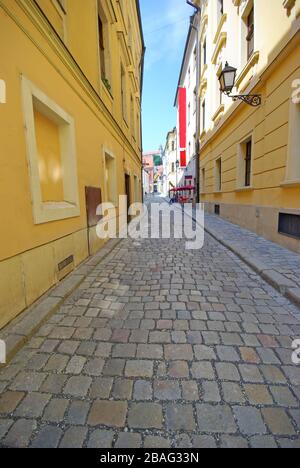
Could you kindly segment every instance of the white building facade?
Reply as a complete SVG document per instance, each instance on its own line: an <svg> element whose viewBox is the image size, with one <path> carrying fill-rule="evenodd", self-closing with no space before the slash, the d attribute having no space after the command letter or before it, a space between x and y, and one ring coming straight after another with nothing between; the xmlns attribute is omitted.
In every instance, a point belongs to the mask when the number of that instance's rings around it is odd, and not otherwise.
<svg viewBox="0 0 300 468"><path fill-rule="evenodd" d="M169 197L170 190L176 187L177 181L177 176L178 176L176 163L177 159L177 131L176 126L172 131L168 132L163 156L163 164L164 170L163 174L164 186L164 195Z"/></svg>
<svg viewBox="0 0 300 468"><path fill-rule="evenodd" d="M185 48L180 74L178 83L178 87L175 99L175 106L177 109L177 141L180 141L179 135L180 131L180 123L178 93L179 88L186 88L186 152L187 164L186 168L180 167L178 171L178 185L182 186L189 185L196 186L196 160L197 156L196 152L197 126L197 98L198 94L197 87L197 33L194 23L195 17L192 17ZM177 160L180 161L180 151L184 148L179 148L179 143L177 146Z"/></svg>

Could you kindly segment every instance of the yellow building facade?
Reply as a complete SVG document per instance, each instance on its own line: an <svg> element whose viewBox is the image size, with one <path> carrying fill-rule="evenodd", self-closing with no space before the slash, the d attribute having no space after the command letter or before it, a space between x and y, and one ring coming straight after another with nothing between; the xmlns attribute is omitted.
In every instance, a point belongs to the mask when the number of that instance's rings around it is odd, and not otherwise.
<svg viewBox="0 0 300 468"><path fill-rule="evenodd" d="M299 253L300 247L300 0L203 0L199 40L201 49L201 77L199 90L201 127L200 144L200 166L201 198L207 210ZM236 87L232 94L261 94L262 106L252 107L239 100L235 101L220 93L219 76L226 62L237 69Z"/></svg>
<svg viewBox="0 0 300 468"><path fill-rule="evenodd" d="M97 238L95 210L100 202L110 201L118 208L119 194L128 194L131 202L142 201L141 182L142 172L141 151L141 99L144 47L139 5L137 0L0 0L0 197L1 203L0 258L0 328L6 324L74 269L89 256L101 248L104 241Z"/></svg>

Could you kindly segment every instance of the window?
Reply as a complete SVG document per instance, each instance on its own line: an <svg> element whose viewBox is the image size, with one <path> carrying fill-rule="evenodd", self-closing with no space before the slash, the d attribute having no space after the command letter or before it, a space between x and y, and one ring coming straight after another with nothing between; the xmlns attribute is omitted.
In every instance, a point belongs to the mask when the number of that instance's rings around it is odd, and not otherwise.
<svg viewBox="0 0 300 468"><path fill-rule="evenodd" d="M196 113L197 109L197 90L195 87L193 95L194 102L193 100L194 111L194 115Z"/></svg>
<svg viewBox="0 0 300 468"><path fill-rule="evenodd" d="M300 215L297 215L285 213L279 213L279 223L278 232L295 238L300 239Z"/></svg>
<svg viewBox="0 0 300 468"><path fill-rule="evenodd" d="M224 0L218 0L218 10L220 15L222 16L224 13Z"/></svg>
<svg viewBox="0 0 300 468"><path fill-rule="evenodd" d="M126 79L125 70L122 64L121 65L121 101L122 111L122 115L125 121L127 120L127 115L126 96Z"/></svg>
<svg viewBox="0 0 300 468"><path fill-rule="evenodd" d="M172 141L171 147L172 153L175 149L175 143L176 142Z"/></svg>
<svg viewBox="0 0 300 468"><path fill-rule="evenodd" d="M254 8L252 8L247 18L247 35L246 39L247 41L247 55L248 59L251 57L254 51Z"/></svg>
<svg viewBox="0 0 300 468"><path fill-rule="evenodd" d="M247 187L251 187L252 177L252 139L251 137L239 144L238 159L238 188Z"/></svg>
<svg viewBox="0 0 300 468"><path fill-rule="evenodd" d="M131 93L130 102L130 117L131 129L132 135L135 139L135 122L134 105L134 100L132 95Z"/></svg>
<svg viewBox="0 0 300 468"><path fill-rule="evenodd" d="M206 173L205 168L202 168L201 173L201 192L203 192L204 193L206 189Z"/></svg>
<svg viewBox="0 0 300 468"><path fill-rule="evenodd" d="M101 76L101 77L103 81L106 77L105 55L104 36L103 28L103 24L100 16L98 16L98 20L99 38L99 44L100 56Z"/></svg>
<svg viewBox="0 0 300 468"><path fill-rule="evenodd" d="M215 190L217 191L221 191L222 189L222 159L220 158L216 160L215 173Z"/></svg>
<svg viewBox="0 0 300 468"><path fill-rule="evenodd" d="M202 104L202 130L205 131L206 127L206 104L205 99Z"/></svg>
<svg viewBox="0 0 300 468"><path fill-rule="evenodd" d="M171 166L171 172L174 173L175 171L175 163L173 162Z"/></svg>
<svg viewBox="0 0 300 468"><path fill-rule="evenodd" d="M34 223L39 224L79 216L80 212L78 189L75 132L74 120L60 106L54 102L32 83L22 76L22 91L24 114L26 127L27 153L30 170L30 183L32 196Z"/></svg>
<svg viewBox="0 0 300 468"><path fill-rule="evenodd" d="M117 205L117 197L116 174L116 162L115 158L108 150L104 150L105 164L105 183L106 201L111 203L115 205Z"/></svg>
<svg viewBox="0 0 300 468"><path fill-rule="evenodd" d="M190 87L191 81L191 71L189 67L188 72L188 84Z"/></svg>
<svg viewBox="0 0 300 468"><path fill-rule="evenodd" d="M190 125L191 121L191 105L189 102L188 107L188 125Z"/></svg>
<svg viewBox="0 0 300 468"><path fill-rule="evenodd" d="M251 140L246 143L245 166L245 186L248 187L251 185L251 175L252 155L252 140Z"/></svg>
<svg viewBox="0 0 300 468"><path fill-rule="evenodd" d="M194 70L196 69L197 63L197 47L195 47L193 53L193 62Z"/></svg>

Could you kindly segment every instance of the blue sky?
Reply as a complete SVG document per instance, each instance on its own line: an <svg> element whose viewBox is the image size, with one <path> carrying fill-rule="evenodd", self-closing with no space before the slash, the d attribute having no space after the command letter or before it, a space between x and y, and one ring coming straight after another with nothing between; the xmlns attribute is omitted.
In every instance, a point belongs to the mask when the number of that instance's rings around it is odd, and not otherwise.
<svg viewBox="0 0 300 468"><path fill-rule="evenodd" d="M185 0L140 0L146 49L144 80L143 105L143 151L157 150L160 144L164 145L167 132L176 125L176 112L173 106L182 58L189 25L189 18L193 13L193 9L187 5Z"/></svg>

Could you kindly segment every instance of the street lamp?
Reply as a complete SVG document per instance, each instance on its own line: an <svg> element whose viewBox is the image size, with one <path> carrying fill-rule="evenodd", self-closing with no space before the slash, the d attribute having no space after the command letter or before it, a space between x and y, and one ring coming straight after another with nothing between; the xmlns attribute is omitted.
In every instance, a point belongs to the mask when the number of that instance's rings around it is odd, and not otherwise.
<svg viewBox="0 0 300 468"><path fill-rule="evenodd" d="M256 107L260 106L262 102L261 95L254 94L254 95L249 94L247 95L230 95L235 85L237 69L233 67L229 66L228 62L226 62L225 66L221 73L219 77L220 87L221 92L222 92L229 97L231 97L234 101L241 100L251 106Z"/></svg>

